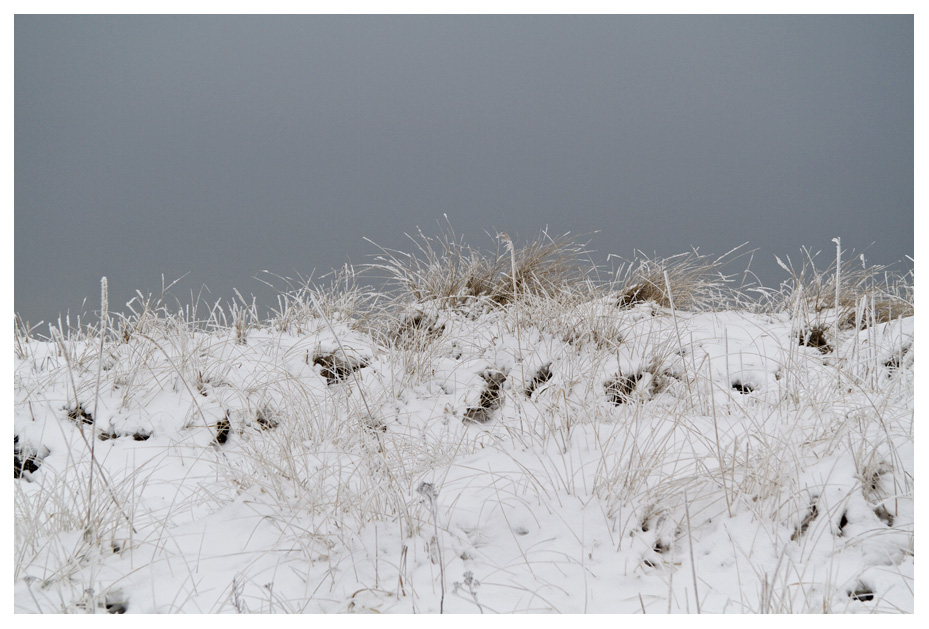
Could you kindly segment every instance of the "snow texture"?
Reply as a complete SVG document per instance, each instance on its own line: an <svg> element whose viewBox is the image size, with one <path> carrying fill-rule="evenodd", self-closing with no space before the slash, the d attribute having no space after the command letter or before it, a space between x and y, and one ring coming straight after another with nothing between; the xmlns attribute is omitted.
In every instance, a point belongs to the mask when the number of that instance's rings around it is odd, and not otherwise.
<svg viewBox="0 0 929 629"><path fill-rule="evenodd" d="M404 327L364 325L348 314L261 327L209 330L159 320L105 340L101 361L99 335L25 342L17 352L14 376L15 611L24 612L170 613L363 612L424 613L913 612L913 319L907 318L842 334L833 353L800 344L801 325L787 314L675 312L648 302L621 308L607 298L549 310L516 303L506 308L459 309L424 303Z"/></svg>

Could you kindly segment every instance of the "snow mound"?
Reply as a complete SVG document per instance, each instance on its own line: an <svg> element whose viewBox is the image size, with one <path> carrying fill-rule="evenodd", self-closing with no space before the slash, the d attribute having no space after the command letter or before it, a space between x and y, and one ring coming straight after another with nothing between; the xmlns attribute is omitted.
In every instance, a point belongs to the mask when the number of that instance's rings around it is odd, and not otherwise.
<svg viewBox="0 0 929 629"><path fill-rule="evenodd" d="M913 612L913 319L909 318L842 333L832 352L802 344L801 325L787 314L673 312L654 303L622 303L605 298L555 310L518 303L482 311L423 304L382 334L345 316L251 329L208 330L161 320L140 334L100 337L28 341L17 354L14 373L15 609L19 612L373 612L418 613L609 612Z"/></svg>

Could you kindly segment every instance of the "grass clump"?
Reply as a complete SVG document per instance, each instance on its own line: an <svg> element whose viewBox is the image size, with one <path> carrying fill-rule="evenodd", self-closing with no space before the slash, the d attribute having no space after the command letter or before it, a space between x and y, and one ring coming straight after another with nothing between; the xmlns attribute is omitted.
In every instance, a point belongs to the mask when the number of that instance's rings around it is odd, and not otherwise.
<svg viewBox="0 0 929 629"><path fill-rule="evenodd" d="M741 297L733 286L735 277L722 274L723 267L739 256L733 255L742 247L738 247L719 257L701 254L696 250L664 258L650 258L641 253L633 260L623 262L615 273L617 288L615 294L615 305L620 308L630 308L640 304L653 303L663 308L671 308L673 298L674 307L692 311L714 310L727 306ZM669 279L666 284L665 273Z"/></svg>
<svg viewBox="0 0 929 629"><path fill-rule="evenodd" d="M815 336L817 329L833 325L836 319L841 330L855 329L862 330L874 325L914 315L913 285L913 272L901 273L886 265L867 265L864 255L847 259L837 267L836 260L818 268L816 259L820 254L803 247L799 263L794 263L788 256L786 262L776 257L777 264L791 276L780 287L778 302L774 308L793 312L807 322ZM827 346L823 343L802 343L821 348Z"/></svg>
<svg viewBox="0 0 929 629"><path fill-rule="evenodd" d="M415 253L407 253L379 247L381 254L368 268L373 272L383 274L389 285L400 289L401 295L418 302L435 301L444 306L464 306L478 300L499 308L511 303L517 295L540 295L553 296L569 285L584 280L588 274L580 263L585 248L569 235L553 237L544 231L534 240L514 248L515 265L506 248L501 246L501 234L496 238L497 246L493 252L480 251L466 244L449 228L441 238L431 238L418 231L416 237L408 236L415 245Z"/></svg>
<svg viewBox="0 0 929 629"><path fill-rule="evenodd" d="M396 346L422 350L443 333L446 325L438 323L437 315L417 310L404 317L387 332L388 343Z"/></svg>

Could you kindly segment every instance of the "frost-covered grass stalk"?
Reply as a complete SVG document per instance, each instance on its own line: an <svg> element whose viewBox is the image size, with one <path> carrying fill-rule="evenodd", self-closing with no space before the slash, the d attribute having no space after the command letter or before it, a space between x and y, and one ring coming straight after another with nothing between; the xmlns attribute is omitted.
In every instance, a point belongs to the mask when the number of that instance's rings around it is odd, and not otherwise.
<svg viewBox="0 0 929 629"><path fill-rule="evenodd" d="M832 240L836 244L835 289L835 326L834 330L835 346L836 357L840 357L839 333L840 324L841 284L841 239L837 237ZM838 384L841 386L841 382Z"/></svg>
<svg viewBox="0 0 929 629"><path fill-rule="evenodd" d="M94 415L98 416L98 407L105 338L108 330L108 296L107 277L101 278L100 347L96 380L94 400ZM89 473L87 507L87 527L90 528L92 511L94 470L96 439L91 436L91 464Z"/></svg>
<svg viewBox="0 0 929 629"><path fill-rule="evenodd" d="M44 338L19 318L14 329L14 603L19 612L391 612L412 613L609 612L909 612L914 608L913 277L840 254L824 269L807 249L797 262L780 262L788 277L779 288L762 288L727 270L739 251L715 258L695 251L664 259L639 256L609 273L589 266L576 239L544 235L524 245L496 238L492 252L470 247L450 232L439 240L417 235L413 254L385 250L361 274L346 266L326 285L290 282L270 320L259 320L253 301L172 303L169 293L136 296L127 315L109 314L104 281L99 326L61 322ZM377 291L358 281L365 273L389 280Z"/></svg>

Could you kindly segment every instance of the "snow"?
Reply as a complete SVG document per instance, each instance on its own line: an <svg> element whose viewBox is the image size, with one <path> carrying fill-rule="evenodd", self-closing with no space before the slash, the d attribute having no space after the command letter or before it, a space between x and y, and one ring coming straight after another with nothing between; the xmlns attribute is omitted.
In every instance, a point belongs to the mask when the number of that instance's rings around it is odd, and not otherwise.
<svg viewBox="0 0 929 629"><path fill-rule="evenodd" d="M125 339L111 331L101 357L99 336L76 336L55 341L29 340L14 360L14 430L22 456L35 456L39 468L15 480L15 612L272 612L491 613L840 612L913 612L913 318L841 332L838 355L798 344L801 322L784 313L670 311L650 302L621 309L607 298L577 304L528 304L471 310L424 302L420 326L391 344L387 327L346 313L250 328L242 345L233 329L199 329L176 318L148 320ZM501 397L486 423L463 422L469 408L480 407L489 372L506 374ZM359 368L330 385L315 357L332 354ZM612 400L604 384L619 377L638 376ZM77 403L93 416L93 425L67 418ZM551 378L525 390L544 365L550 365ZM217 428L229 417L229 440L217 444Z"/></svg>

